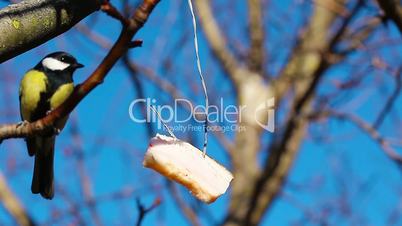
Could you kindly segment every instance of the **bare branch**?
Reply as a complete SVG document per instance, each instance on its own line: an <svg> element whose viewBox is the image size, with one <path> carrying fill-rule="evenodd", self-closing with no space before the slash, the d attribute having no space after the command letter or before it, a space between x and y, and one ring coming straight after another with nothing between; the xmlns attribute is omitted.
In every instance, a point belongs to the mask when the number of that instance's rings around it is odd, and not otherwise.
<svg viewBox="0 0 402 226"><path fill-rule="evenodd" d="M399 30L402 36L402 6L400 1L398 0L377 0L380 6L385 13L386 17L390 19L395 23Z"/></svg>
<svg viewBox="0 0 402 226"><path fill-rule="evenodd" d="M359 7L357 5L351 12L349 16L344 19L343 25L332 38L328 35L334 21L339 15L320 5L316 5L314 13L306 31L302 37L299 44L296 48L291 59L283 72L274 83L274 88L276 91L276 97L280 101L285 93L292 87L294 90L294 96L291 101L291 109L287 117L288 119L281 135L275 137L269 148L269 156L261 173L258 178L248 204L248 208L245 218L236 214L229 215L227 220L230 222L235 222L241 219L243 225L256 225L262 218L264 214L279 192L297 154L301 143L304 137L308 122L299 116L305 113L311 111L311 104L314 97L316 89L326 71L331 65L326 56L331 53L333 48L345 31L344 27L349 23L351 17L355 15Z"/></svg>
<svg viewBox="0 0 402 226"><path fill-rule="evenodd" d="M112 43L106 38L100 35L92 30L86 25L82 23L75 25L75 28L89 39L98 45L102 48L106 49L110 49L111 48L113 43Z"/></svg>
<svg viewBox="0 0 402 226"><path fill-rule="evenodd" d="M402 156L391 146L389 141L380 134L376 129L376 128L357 116L351 114L339 112L332 110L328 110L326 111L322 111L319 113L312 113L309 117L314 119L322 117L333 117L342 120L346 120L352 123L368 135L375 141L378 143L386 155L396 162L397 164L402 165Z"/></svg>
<svg viewBox="0 0 402 226"><path fill-rule="evenodd" d="M248 0L249 13L249 29L251 45L249 53L249 66L250 70L262 74L264 62L264 56L265 52L264 43L264 37L263 14L262 16L263 9L261 0Z"/></svg>
<svg viewBox="0 0 402 226"><path fill-rule="evenodd" d="M72 118L71 128L70 133L71 131L71 136L73 140L73 147L77 163L77 170L81 188L85 202L87 205L92 218L96 226L102 226L103 224L95 205L94 196L93 192L91 179L88 175L85 165L84 160L84 153L81 136L80 135L78 126L78 122L76 118Z"/></svg>
<svg viewBox="0 0 402 226"><path fill-rule="evenodd" d="M170 181L167 181L167 185L170 192L174 200L183 214L191 225L195 226L199 226L201 225L199 219L197 215L192 208L187 205L180 194L178 189L176 185Z"/></svg>
<svg viewBox="0 0 402 226"><path fill-rule="evenodd" d="M150 207L146 208L142 205L139 199L136 200L137 204L137 208L139 212L139 217L138 215L136 226L141 226L142 222L144 219L145 215L154 209L161 204L161 200L160 198L156 198L153 203Z"/></svg>
<svg viewBox="0 0 402 226"><path fill-rule="evenodd" d="M215 57L219 60L223 69L230 77L235 84L239 84L241 81L241 77L237 71L239 64L227 47L227 44L223 34L216 21L211 8L210 4L211 4L210 0L196 0L195 5L198 12L202 27L204 31L206 37Z"/></svg>
<svg viewBox="0 0 402 226"><path fill-rule="evenodd" d="M111 17L116 19L120 21L121 22L123 26L127 26L129 24L129 20L120 13L109 1L104 1L101 5L101 10Z"/></svg>
<svg viewBox="0 0 402 226"><path fill-rule="evenodd" d="M402 87L402 67L400 67L396 73L395 76L395 88L391 95L386 102L378 117L377 118L374 123L374 128L379 128L382 123L387 115L391 110L401 91Z"/></svg>
<svg viewBox="0 0 402 226"><path fill-rule="evenodd" d="M139 78L138 67L133 63L129 60L129 57L127 52L123 57L123 62L128 71L136 93L136 97L140 99L145 99L145 95L143 87ZM152 125L150 122L145 123L149 138L153 137L154 133ZM146 105L145 103L141 103L141 112L144 118L146 118Z"/></svg>
<svg viewBox="0 0 402 226"><path fill-rule="evenodd" d="M24 226L32 226L36 225L29 215L28 214L15 195L10 189L7 185L7 183L3 175L0 172L0 200L2 204L3 204L5 208L19 225Z"/></svg>

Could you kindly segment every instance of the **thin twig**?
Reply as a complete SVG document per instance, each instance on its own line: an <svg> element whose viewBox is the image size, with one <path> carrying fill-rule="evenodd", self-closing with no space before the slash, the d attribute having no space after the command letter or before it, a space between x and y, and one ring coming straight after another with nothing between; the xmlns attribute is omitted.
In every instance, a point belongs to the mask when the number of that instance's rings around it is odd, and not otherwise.
<svg viewBox="0 0 402 226"><path fill-rule="evenodd" d="M401 66L395 75L395 88L393 92L386 102L386 103L380 113L373 126L374 128L378 129L386 117L387 115L391 110L401 91L402 85L402 66Z"/></svg>
<svg viewBox="0 0 402 226"><path fill-rule="evenodd" d="M123 26L127 26L129 24L129 20L120 13L109 1L104 1L101 5L101 10L107 14L108 15L120 21L123 25Z"/></svg>
<svg viewBox="0 0 402 226"><path fill-rule="evenodd" d="M142 222L144 219L145 215L154 209L161 204L161 200L159 197L155 199L153 203L150 207L146 208L142 205L139 199L136 200L137 206L137 208L139 212L139 217L138 215L136 226L141 226Z"/></svg>
<svg viewBox="0 0 402 226"><path fill-rule="evenodd" d="M78 125L78 121L75 116L71 121L72 121L70 129L71 134L73 141L73 147L77 163L77 170L81 188L86 206L88 207L90 214L96 226L100 226L104 225L95 205L91 179L88 174L87 170L85 166L84 157L84 153L81 136L80 135Z"/></svg>
<svg viewBox="0 0 402 226"><path fill-rule="evenodd" d="M139 78L139 73L137 67L134 67L134 65L130 63L128 51L123 57L123 59L122 59L126 69L128 70L130 78L134 87L136 94L136 98L141 99L145 99L145 92L142 84ZM154 135L154 131L151 123L147 121L145 124L149 138L150 138ZM146 118L147 114L146 104L142 102L141 103L141 112L144 118Z"/></svg>
<svg viewBox="0 0 402 226"><path fill-rule="evenodd" d="M324 117L333 117L339 119L348 121L355 125L364 132L369 135L372 139L378 143L386 155L396 162L397 164L402 165L402 156L391 146L389 141L378 132L375 127L366 122L362 119L355 115L347 113L339 112L332 110L323 110L318 113L313 113L308 117L311 119L318 119Z"/></svg>
<svg viewBox="0 0 402 226"><path fill-rule="evenodd" d="M179 190L178 190L176 185L170 181L167 181L167 186L174 200L190 224L194 226L201 226L200 221L197 215L191 207L187 205L183 198L180 194Z"/></svg>

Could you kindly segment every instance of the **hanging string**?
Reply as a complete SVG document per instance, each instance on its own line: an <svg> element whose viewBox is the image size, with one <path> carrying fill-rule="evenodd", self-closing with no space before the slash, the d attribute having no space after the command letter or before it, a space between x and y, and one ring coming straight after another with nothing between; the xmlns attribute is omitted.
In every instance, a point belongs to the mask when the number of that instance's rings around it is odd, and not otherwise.
<svg viewBox="0 0 402 226"><path fill-rule="evenodd" d="M177 139L173 132L172 131L163 120L161 116L157 110L155 109L153 105L151 105L150 108L156 113L158 118L167 130L170 135L171 136Z"/></svg>
<svg viewBox="0 0 402 226"><path fill-rule="evenodd" d="M196 17L195 16L191 0L188 0L188 5L190 9L192 17L194 36L194 44L197 62L197 66L199 74L202 84L205 97L205 116L204 133L204 137L203 156L205 157L207 149L208 137L208 109L209 103L206 85L202 72L199 54L198 44L197 31Z"/></svg>

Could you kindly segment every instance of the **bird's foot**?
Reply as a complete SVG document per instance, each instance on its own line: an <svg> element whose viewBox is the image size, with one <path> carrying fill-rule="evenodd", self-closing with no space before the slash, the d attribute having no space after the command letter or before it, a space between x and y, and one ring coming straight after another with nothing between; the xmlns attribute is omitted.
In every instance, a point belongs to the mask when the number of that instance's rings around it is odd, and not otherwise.
<svg viewBox="0 0 402 226"><path fill-rule="evenodd" d="M23 126L25 126L30 123L26 120L25 120L23 121L22 121L17 124L17 128Z"/></svg>
<svg viewBox="0 0 402 226"><path fill-rule="evenodd" d="M53 110L48 110L46 113L46 115L49 115L52 111Z"/></svg>

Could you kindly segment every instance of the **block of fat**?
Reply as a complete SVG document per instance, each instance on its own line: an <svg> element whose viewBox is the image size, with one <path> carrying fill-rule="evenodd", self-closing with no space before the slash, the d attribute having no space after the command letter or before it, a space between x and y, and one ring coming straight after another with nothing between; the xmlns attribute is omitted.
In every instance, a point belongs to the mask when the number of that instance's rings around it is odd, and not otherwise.
<svg viewBox="0 0 402 226"><path fill-rule="evenodd" d="M154 170L168 178L181 184L187 188L191 193L193 195L200 200L207 203L212 203L220 196L225 193L230 183L233 178L232 174L221 165L207 155L203 156L202 150L201 151L190 144L179 139L158 134L152 138L144 158L143 165Z"/></svg>

